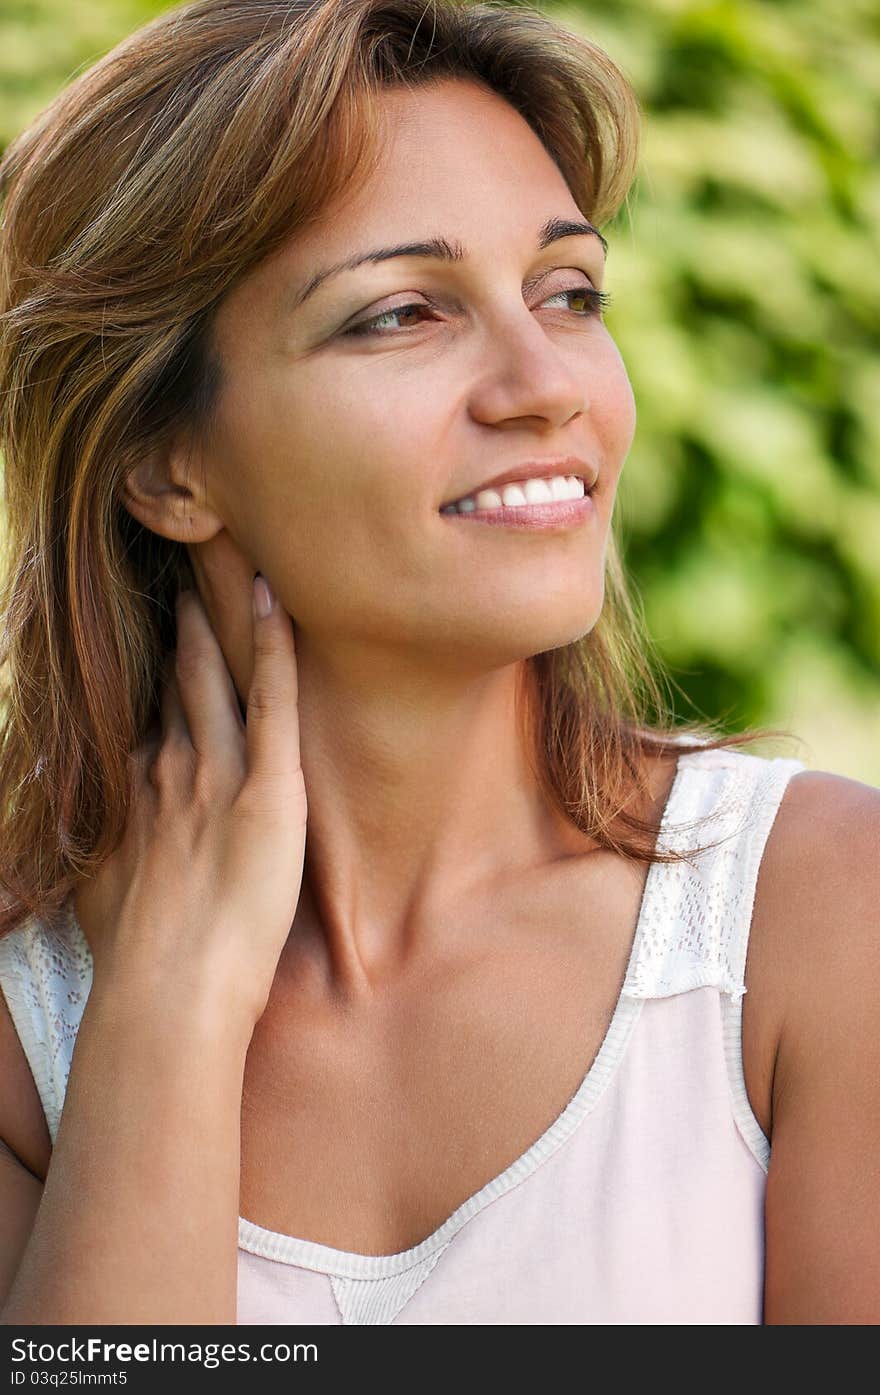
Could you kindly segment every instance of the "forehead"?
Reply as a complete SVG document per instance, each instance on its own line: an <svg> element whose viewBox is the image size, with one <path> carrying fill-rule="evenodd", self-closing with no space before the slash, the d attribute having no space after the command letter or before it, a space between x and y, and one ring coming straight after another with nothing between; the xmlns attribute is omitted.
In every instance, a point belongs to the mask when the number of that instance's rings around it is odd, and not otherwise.
<svg viewBox="0 0 880 1395"><path fill-rule="evenodd" d="M478 209L492 205L497 218L547 192L566 199L573 215L577 210L560 170L524 117L502 97L475 80L448 77L414 89L389 88L378 97L379 144L375 163L362 179L354 179L350 189L324 210L323 226L312 229L295 244L305 254L318 250L325 256L332 251L332 239L386 229L423 211L441 220L474 212L471 221L479 225Z"/></svg>
<svg viewBox="0 0 880 1395"><path fill-rule="evenodd" d="M465 78L442 78L413 89L387 88L377 97L378 143L369 171L354 176L349 188L246 278L233 295L237 303L262 304L271 318L294 305L321 273L351 260L366 250L441 237L459 246L468 257L492 259L510 243L535 248L541 225L549 216L584 220L559 168L521 113L480 82ZM279 294L279 278L286 288Z"/></svg>

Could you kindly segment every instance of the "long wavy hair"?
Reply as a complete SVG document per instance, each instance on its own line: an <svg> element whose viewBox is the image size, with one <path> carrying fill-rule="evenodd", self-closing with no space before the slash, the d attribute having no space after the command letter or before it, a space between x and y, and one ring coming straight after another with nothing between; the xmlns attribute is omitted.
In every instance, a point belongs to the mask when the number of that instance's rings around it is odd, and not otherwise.
<svg viewBox="0 0 880 1395"><path fill-rule="evenodd" d="M119 842L130 812L129 755L157 719L163 658L175 644L174 598L195 581L186 548L142 528L121 504L121 482L143 454L167 443L180 427L208 432L223 380L211 330L218 304L241 276L320 216L327 203L353 180L368 177L377 151L376 97L383 88L460 75L484 83L521 112L558 166L584 215L598 226L618 213L638 172L640 105L626 77L601 48L527 5L461 0L197 0L159 15L74 79L8 147L0 164L0 445L5 461L6 518L0 610L0 934L36 915L54 924L77 879L93 874ZM658 846L659 825L628 808L634 788L647 791L647 758L792 734L778 730L727 734L706 722L675 724L666 691L670 680L646 632L640 601L629 594L613 528L606 554L605 599L599 620L587 636L524 661L528 700L522 707L533 765L546 796L581 830L628 858L667 862L684 854Z"/></svg>

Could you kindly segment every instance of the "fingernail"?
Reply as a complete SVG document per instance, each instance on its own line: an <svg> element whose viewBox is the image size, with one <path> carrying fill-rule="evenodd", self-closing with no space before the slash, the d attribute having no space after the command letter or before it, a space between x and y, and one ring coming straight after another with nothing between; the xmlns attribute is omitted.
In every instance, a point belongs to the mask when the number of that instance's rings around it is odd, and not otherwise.
<svg viewBox="0 0 880 1395"><path fill-rule="evenodd" d="M274 603L274 595L266 579L258 572L254 579L254 587L253 591L254 609L256 618L265 618L271 613Z"/></svg>

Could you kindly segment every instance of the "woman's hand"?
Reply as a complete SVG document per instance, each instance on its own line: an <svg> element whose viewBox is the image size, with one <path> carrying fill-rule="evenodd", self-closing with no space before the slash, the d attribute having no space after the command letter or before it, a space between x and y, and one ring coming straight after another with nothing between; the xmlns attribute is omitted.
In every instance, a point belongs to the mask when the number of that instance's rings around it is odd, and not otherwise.
<svg viewBox="0 0 880 1395"><path fill-rule="evenodd" d="M92 881L78 891L75 906L93 952L95 985L111 981L187 997L195 1009L232 1015L248 1036L265 1008L281 952L290 932L302 884L308 806L300 760L297 675L293 622L276 599L267 615L252 611L254 662L243 723L236 691L220 645L197 592L188 591L178 601L178 647L166 666L162 703L162 732L132 754L133 806L123 841ZM259 577L254 585L255 602L264 583Z"/></svg>

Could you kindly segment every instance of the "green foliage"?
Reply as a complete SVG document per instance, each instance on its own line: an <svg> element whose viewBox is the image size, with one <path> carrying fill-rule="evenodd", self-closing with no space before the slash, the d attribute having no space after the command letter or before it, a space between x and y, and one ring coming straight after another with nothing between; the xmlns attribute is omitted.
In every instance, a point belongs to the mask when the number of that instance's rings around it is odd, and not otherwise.
<svg viewBox="0 0 880 1395"><path fill-rule="evenodd" d="M606 319L629 371L638 405L638 434L622 477L618 507L626 558L661 653L673 667L681 715L720 717L733 729L754 723L788 725L807 739L810 763L880 785L880 195L880 17L875 0L598 0L539 7L603 45L631 79L645 111L642 172L626 207L605 231L611 244L606 285L614 297ZM4 0L0 17L0 141L4 144L76 73L167 5L148 0Z"/></svg>
<svg viewBox="0 0 880 1395"><path fill-rule="evenodd" d="M786 3L675 0L602 0L546 10L605 47L635 85L644 113L643 169L627 205L605 231L611 243L605 284L614 297L606 319L630 373L639 413L638 432L619 487L627 565L642 590L648 623L680 686L702 711L737 728L753 723L789 725L807 739L809 762L880 784L880 173L880 10L867 0L798 0Z"/></svg>
<svg viewBox="0 0 880 1395"><path fill-rule="evenodd" d="M153 0L69 0L0 0L0 141L4 145L46 105L64 85L99 58L120 39L170 6Z"/></svg>

